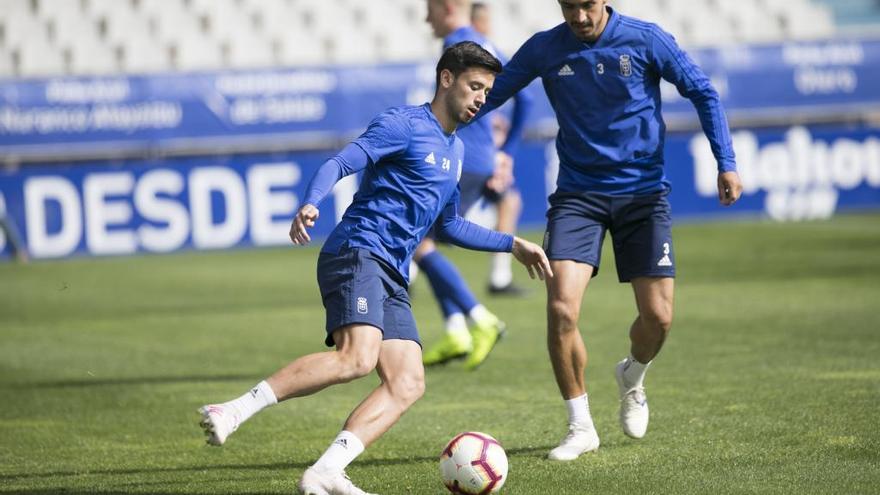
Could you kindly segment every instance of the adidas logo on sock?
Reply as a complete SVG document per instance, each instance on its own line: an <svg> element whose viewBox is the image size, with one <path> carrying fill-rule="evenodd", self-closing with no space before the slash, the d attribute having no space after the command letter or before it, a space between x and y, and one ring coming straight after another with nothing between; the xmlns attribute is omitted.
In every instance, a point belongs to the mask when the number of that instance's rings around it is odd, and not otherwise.
<svg viewBox="0 0 880 495"><path fill-rule="evenodd" d="M346 449L348 448L347 443L347 439L343 438L339 438L341 439L337 439L334 443L339 445Z"/></svg>
<svg viewBox="0 0 880 495"><path fill-rule="evenodd" d="M657 266L661 266L665 267L672 266L672 263L668 255L665 255L658 261Z"/></svg>
<svg viewBox="0 0 880 495"><path fill-rule="evenodd" d="M565 64L558 72L559 77L560 76L571 76L575 74L575 73L568 64Z"/></svg>

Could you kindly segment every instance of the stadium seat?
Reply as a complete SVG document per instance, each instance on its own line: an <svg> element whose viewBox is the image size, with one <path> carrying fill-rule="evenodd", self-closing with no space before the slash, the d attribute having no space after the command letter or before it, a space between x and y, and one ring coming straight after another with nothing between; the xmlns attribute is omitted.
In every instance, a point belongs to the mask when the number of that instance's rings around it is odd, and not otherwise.
<svg viewBox="0 0 880 495"><path fill-rule="evenodd" d="M63 47L72 45L83 39L92 39L97 37L97 23L89 16L85 16L79 11L76 18L65 19L56 17L48 19L47 26L50 42L57 47Z"/></svg>
<svg viewBox="0 0 880 495"><path fill-rule="evenodd" d="M224 39L222 43L226 48L226 67L245 68L270 67L276 64L276 53L277 49L270 40L263 37L253 36L236 36L233 32L230 37Z"/></svg>
<svg viewBox="0 0 880 495"><path fill-rule="evenodd" d="M142 42L149 42L153 40L150 25L150 21L148 17L143 15L139 15L131 9L127 10L109 10L96 13L92 13L99 28L106 42L113 44L124 44L131 41Z"/></svg>
<svg viewBox="0 0 880 495"><path fill-rule="evenodd" d="M67 73L67 64L62 51L53 46L45 39L36 38L31 42L29 42L19 47L19 74L24 77L39 77L63 74Z"/></svg>
<svg viewBox="0 0 880 495"><path fill-rule="evenodd" d="M218 69L223 68L223 57L220 45L212 40L202 36L193 35L190 37L181 37L177 43L172 43L172 62L176 70L191 71Z"/></svg>
<svg viewBox="0 0 880 495"><path fill-rule="evenodd" d="M291 30L283 35L279 40L279 61L282 65L287 66L308 65L306 66L318 65L326 62L326 58L325 54L326 50L325 40L317 36L311 35L300 30Z"/></svg>
<svg viewBox="0 0 880 495"><path fill-rule="evenodd" d="M172 70L168 46L145 37L141 37L135 36L121 42L121 69L127 73L138 74Z"/></svg>
<svg viewBox="0 0 880 495"><path fill-rule="evenodd" d="M10 78L16 76L16 70L15 65L12 54L8 51L0 47L0 78Z"/></svg>
<svg viewBox="0 0 880 495"><path fill-rule="evenodd" d="M116 51L113 47L101 42L97 37L81 37L72 43L69 48L70 60L70 73L85 75L107 75L119 72Z"/></svg>
<svg viewBox="0 0 880 495"><path fill-rule="evenodd" d="M4 42L4 47L11 49L19 48L26 43L32 43L48 42L48 29L46 23L41 20L30 12L23 10L15 10L8 13L4 13L2 20L3 24Z"/></svg>

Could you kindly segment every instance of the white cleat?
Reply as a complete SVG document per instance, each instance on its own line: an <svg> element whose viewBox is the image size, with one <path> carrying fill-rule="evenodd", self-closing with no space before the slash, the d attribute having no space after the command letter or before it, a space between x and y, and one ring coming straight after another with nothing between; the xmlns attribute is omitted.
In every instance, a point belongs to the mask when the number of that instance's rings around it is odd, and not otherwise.
<svg viewBox="0 0 880 495"><path fill-rule="evenodd" d="M206 405L198 409L198 412L201 416L200 426L202 427L207 438L207 443L216 446L221 446L232 433L237 430L239 423L238 419L234 413L222 405Z"/></svg>
<svg viewBox="0 0 880 495"><path fill-rule="evenodd" d="M372 495L355 486L344 472L333 474L320 472L313 467L309 467L304 473L298 484L299 493L303 495Z"/></svg>
<svg viewBox="0 0 880 495"><path fill-rule="evenodd" d="M598 435L594 427L590 426L583 426L576 424L570 424L568 433L558 446L549 452L548 458L552 460L565 461L574 460L582 454L588 452L595 451L599 448L600 442Z"/></svg>
<svg viewBox="0 0 880 495"><path fill-rule="evenodd" d="M615 373L620 395L620 403L619 418L621 426L625 434L630 437L636 439L643 438L647 430L649 419L649 410L644 387L640 385L633 386L627 383L624 377L624 372L627 362L627 358L617 364Z"/></svg>

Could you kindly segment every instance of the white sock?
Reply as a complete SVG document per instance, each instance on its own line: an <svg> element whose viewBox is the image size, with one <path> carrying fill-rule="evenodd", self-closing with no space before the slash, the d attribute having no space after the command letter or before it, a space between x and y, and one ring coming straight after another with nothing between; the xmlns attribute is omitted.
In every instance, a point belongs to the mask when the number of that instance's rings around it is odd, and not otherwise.
<svg viewBox="0 0 880 495"><path fill-rule="evenodd" d="M643 364L638 361L631 355L627 359L627 361L624 365L623 375L625 384L631 387L642 387L647 369L651 362Z"/></svg>
<svg viewBox="0 0 880 495"><path fill-rule="evenodd" d="M223 407L230 407L233 411L237 419L239 424L243 423L248 419L261 410L277 403L277 398L269 385L266 381L262 381L246 393L237 399L224 403Z"/></svg>
<svg viewBox="0 0 880 495"><path fill-rule="evenodd" d="M415 261L411 261L409 268L409 284L412 285L420 274L420 269Z"/></svg>
<svg viewBox="0 0 880 495"><path fill-rule="evenodd" d="M475 322L482 322L493 321L497 320L497 317L486 309L482 304L478 304L468 312L468 316Z"/></svg>
<svg viewBox="0 0 880 495"><path fill-rule="evenodd" d="M445 330L447 333L464 335L465 334L469 335L465 316L461 313L455 313L447 316L445 323Z"/></svg>
<svg viewBox="0 0 880 495"><path fill-rule="evenodd" d="M321 472L334 474L342 472L353 460L363 452L365 448L362 442L351 432L343 430L337 436L331 445L312 467Z"/></svg>
<svg viewBox="0 0 880 495"><path fill-rule="evenodd" d="M511 253L494 253L492 257L490 279L490 284L492 287L501 288L508 286L513 280L513 274L511 266L512 257Z"/></svg>
<svg viewBox="0 0 880 495"><path fill-rule="evenodd" d="M589 409L588 396L586 394L572 399L564 400L568 411L570 424L577 424L586 427L593 428L593 423Z"/></svg>

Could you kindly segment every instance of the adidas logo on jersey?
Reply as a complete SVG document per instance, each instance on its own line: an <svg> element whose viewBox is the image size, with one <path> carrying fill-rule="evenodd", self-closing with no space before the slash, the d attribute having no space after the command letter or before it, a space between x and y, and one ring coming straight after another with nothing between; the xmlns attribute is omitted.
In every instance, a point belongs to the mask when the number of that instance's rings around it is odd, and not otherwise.
<svg viewBox="0 0 880 495"><path fill-rule="evenodd" d="M668 254L666 254L658 261L657 266L666 267L672 266L672 262Z"/></svg>
<svg viewBox="0 0 880 495"><path fill-rule="evenodd" d="M561 76L571 76L575 74L575 73L568 64L566 64L558 71L558 75Z"/></svg>
<svg viewBox="0 0 880 495"><path fill-rule="evenodd" d="M424 161L435 166L436 162L435 156L433 152L432 151L425 159Z"/></svg>

